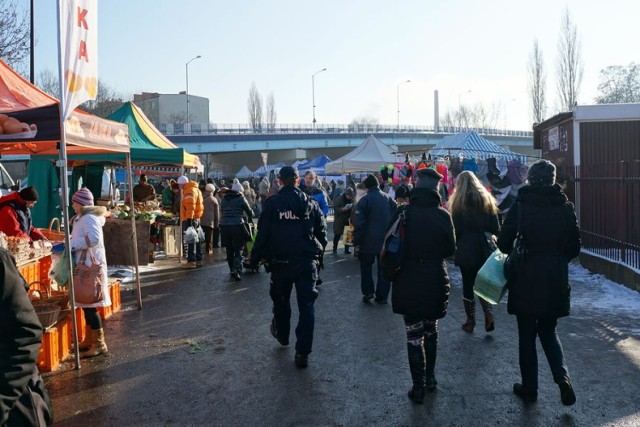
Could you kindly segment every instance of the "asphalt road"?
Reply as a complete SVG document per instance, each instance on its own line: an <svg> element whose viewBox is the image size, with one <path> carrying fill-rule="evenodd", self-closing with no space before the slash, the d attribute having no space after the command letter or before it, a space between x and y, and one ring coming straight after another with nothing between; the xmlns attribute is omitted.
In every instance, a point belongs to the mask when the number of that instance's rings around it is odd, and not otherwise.
<svg viewBox="0 0 640 427"><path fill-rule="evenodd" d="M316 323L314 347L307 370L295 369L293 345L284 349L269 334L271 311L267 273L247 274L240 283L228 281L222 251L199 270L181 271L173 261L144 276L143 310L133 309L135 300L131 291L123 292L124 308L104 323L110 354L84 362L80 371L73 370L70 361L57 372L45 377L53 402L57 426L374 426L640 426L640 330L637 312L588 303L604 297L596 283L573 281L575 303L571 317L560 320L558 328L578 399L573 407L563 407L543 354L539 347L539 398L536 404L525 405L511 391L513 383L519 381L516 320L506 313L506 302L496 307L496 331L486 334L481 320L472 335L459 329L465 318L462 306L460 274L456 267L449 265L452 284L449 313L440 323L439 353L436 368L438 391L428 395L424 405L413 405L405 395L411 384L402 319L387 305L361 303L359 266L352 256L327 254L320 295L316 303ZM294 303L292 323L297 322L297 308ZM631 293L629 298L640 298L640 294Z"/></svg>

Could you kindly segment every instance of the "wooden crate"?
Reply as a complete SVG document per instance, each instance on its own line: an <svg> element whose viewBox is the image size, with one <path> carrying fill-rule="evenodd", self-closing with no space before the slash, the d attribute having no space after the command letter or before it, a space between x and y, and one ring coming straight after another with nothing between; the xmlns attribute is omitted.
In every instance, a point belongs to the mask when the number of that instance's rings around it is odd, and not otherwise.
<svg viewBox="0 0 640 427"><path fill-rule="evenodd" d="M61 359L59 355L59 340L60 334L57 326L46 331L43 335L42 344L37 362L37 366L41 372L49 372L56 369L59 365Z"/></svg>

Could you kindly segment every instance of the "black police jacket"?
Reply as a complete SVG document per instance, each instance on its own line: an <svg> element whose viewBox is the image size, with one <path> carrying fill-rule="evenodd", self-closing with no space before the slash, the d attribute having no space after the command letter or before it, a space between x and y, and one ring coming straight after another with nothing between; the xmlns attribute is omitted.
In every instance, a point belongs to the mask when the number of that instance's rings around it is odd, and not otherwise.
<svg viewBox="0 0 640 427"><path fill-rule="evenodd" d="M285 186L274 196L266 200L258 224L258 231L252 251L251 258L253 263L257 263L261 258L270 261L285 261L297 259L313 259L321 256L327 243L326 236L326 228L324 224L322 213L316 201L298 188L290 186Z"/></svg>

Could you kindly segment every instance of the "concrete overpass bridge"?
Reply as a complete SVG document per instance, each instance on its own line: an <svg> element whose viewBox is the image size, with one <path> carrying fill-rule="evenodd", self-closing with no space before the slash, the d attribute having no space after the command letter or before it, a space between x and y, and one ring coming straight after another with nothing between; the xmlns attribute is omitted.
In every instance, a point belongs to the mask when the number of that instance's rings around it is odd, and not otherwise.
<svg viewBox="0 0 640 427"><path fill-rule="evenodd" d="M304 126L280 125L274 129L257 132L249 128L238 126L210 127L203 132L203 128L191 126L190 132L185 133L178 129L161 128L167 137L179 146L191 153L200 155L211 154L213 158L213 164L208 165L210 170L218 170L224 174L232 174L246 164L252 170L263 164L260 153L269 152L269 163L287 162L305 158L310 159L322 153L335 160L360 144L368 135L373 134L385 144L397 146L398 151L420 151L431 148L446 136L473 130L488 140L510 150L529 156L539 156L538 150L533 150L533 132L527 131L442 127L437 131L432 128L408 126L403 127L374 125L330 125Z"/></svg>

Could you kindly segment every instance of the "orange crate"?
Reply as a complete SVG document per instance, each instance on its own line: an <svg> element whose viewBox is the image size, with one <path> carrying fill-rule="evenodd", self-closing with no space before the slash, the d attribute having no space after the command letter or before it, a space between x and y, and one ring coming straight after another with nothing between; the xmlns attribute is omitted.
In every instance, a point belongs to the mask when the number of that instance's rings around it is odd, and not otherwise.
<svg viewBox="0 0 640 427"><path fill-rule="evenodd" d="M69 312L56 326L59 332L59 344L58 355L60 360L65 359L70 352L72 345L73 338L72 335L72 325L71 316Z"/></svg>
<svg viewBox="0 0 640 427"><path fill-rule="evenodd" d="M49 372L57 368L60 362L59 351L59 332L57 327L54 327L43 333L42 344L37 362L37 365L41 372Z"/></svg>
<svg viewBox="0 0 640 427"><path fill-rule="evenodd" d="M40 281L40 261L34 261L19 268L20 273L28 284L30 284L33 282Z"/></svg>
<svg viewBox="0 0 640 427"><path fill-rule="evenodd" d="M111 302L111 306L105 307L98 307L98 312L103 320L107 319L117 312L121 309L120 284L120 282L113 282L109 287L109 291Z"/></svg>
<svg viewBox="0 0 640 427"><path fill-rule="evenodd" d="M39 265L39 277L40 282L47 284L45 285L50 285L51 281L48 274L52 263L52 260L50 255L40 258Z"/></svg>

